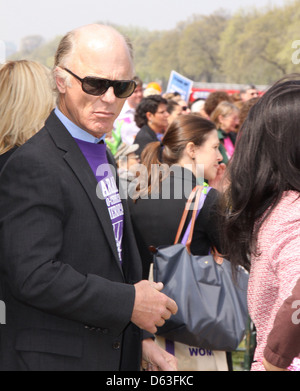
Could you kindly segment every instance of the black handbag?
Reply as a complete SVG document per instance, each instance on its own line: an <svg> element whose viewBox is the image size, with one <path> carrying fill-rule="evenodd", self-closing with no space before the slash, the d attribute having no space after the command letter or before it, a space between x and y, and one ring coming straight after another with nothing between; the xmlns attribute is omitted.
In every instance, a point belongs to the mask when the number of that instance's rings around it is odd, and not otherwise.
<svg viewBox="0 0 300 391"><path fill-rule="evenodd" d="M236 273L236 279L234 279L230 262L224 259L220 263L220 258L216 259L215 253L205 256L192 255L190 249L196 219L199 213L200 198L204 205L203 187L198 186L192 191L183 214L174 245L152 249L154 256L154 264L153 273L155 282L163 282L164 286L163 292L177 303L179 309L177 314L167 321L163 327L158 328L157 334L169 340L179 342L191 346L213 350L228 351L233 351L237 349L245 334L248 319L247 296L247 288L249 275L244 268L239 268ZM188 213L196 196L188 238L186 244L178 243L182 233Z"/></svg>

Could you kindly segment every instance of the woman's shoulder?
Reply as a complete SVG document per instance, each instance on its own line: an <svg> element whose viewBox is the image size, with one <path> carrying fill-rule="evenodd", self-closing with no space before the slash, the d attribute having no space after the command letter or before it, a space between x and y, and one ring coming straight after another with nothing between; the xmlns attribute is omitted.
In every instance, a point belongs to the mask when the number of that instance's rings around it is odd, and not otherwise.
<svg viewBox="0 0 300 391"><path fill-rule="evenodd" d="M295 223L300 225L300 193L295 191L285 191L282 197L278 203L273 210L270 217L269 221L269 225L272 225L275 220L278 227L278 223L281 224Z"/></svg>
<svg viewBox="0 0 300 391"><path fill-rule="evenodd" d="M154 135L155 137L155 133L148 125L144 125L144 126L140 128L139 132L137 134L136 138L141 137L149 137Z"/></svg>
<svg viewBox="0 0 300 391"><path fill-rule="evenodd" d="M295 254L295 250L300 255L299 239L300 237L300 193L293 191L289 191L284 193L281 199L261 227L259 234L259 241L260 247L268 247L273 258L278 258L279 254L282 254L282 250L293 248L292 252Z"/></svg>
<svg viewBox="0 0 300 391"><path fill-rule="evenodd" d="M0 172L12 154L16 151L17 147L15 147L5 153L1 155L0 156Z"/></svg>
<svg viewBox="0 0 300 391"><path fill-rule="evenodd" d="M209 186L209 191L207 197L208 199L208 197L212 199L218 200L220 197L220 193L217 189L210 187Z"/></svg>
<svg viewBox="0 0 300 391"><path fill-rule="evenodd" d="M288 206L292 208L297 208L298 205L299 207L300 201L300 193L296 191L285 191L280 201L279 205L282 204L280 205ZM300 210L299 211L300 213Z"/></svg>
<svg viewBox="0 0 300 391"><path fill-rule="evenodd" d="M211 218L212 215L218 215L219 210L219 206L220 194L215 188L209 188L208 192L205 199L203 206L202 215L202 219L204 215L208 217L206 218Z"/></svg>

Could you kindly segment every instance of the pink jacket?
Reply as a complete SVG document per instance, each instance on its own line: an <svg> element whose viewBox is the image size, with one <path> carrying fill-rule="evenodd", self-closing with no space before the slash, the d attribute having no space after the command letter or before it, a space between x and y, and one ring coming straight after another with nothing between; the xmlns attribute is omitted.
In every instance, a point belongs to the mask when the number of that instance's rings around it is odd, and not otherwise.
<svg viewBox="0 0 300 391"><path fill-rule="evenodd" d="M262 363L264 350L266 346L268 336L272 328L277 312L285 300L290 296L295 285L300 276L300 202L299 193L291 191L285 193L280 202L272 213L262 226L258 236L258 241L257 256L253 256L251 260L251 268L248 292L248 299L249 311L251 318L255 325L257 330L257 347L254 358L254 362L252 366L252 370L259 371L263 371L264 367Z"/></svg>

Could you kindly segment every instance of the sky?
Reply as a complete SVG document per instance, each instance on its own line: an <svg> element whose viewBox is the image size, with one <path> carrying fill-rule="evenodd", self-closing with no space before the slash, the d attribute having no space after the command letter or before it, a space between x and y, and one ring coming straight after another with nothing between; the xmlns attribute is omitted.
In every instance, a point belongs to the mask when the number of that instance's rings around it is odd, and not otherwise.
<svg viewBox="0 0 300 391"><path fill-rule="evenodd" d="M234 13L240 9L248 9L252 7L261 8L269 6L282 6L290 0L187 0L47 0L0 0L0 41L12 42L18 46L22 38L31 35L41 35L48 41L59 35L63 35L67 32L77 27L96 22L109 22L124 26L132 26L143 27L149 30L168 30L176 27L178 22L185 21L194 14L208 15L217 10L222 9Z"/></svg>

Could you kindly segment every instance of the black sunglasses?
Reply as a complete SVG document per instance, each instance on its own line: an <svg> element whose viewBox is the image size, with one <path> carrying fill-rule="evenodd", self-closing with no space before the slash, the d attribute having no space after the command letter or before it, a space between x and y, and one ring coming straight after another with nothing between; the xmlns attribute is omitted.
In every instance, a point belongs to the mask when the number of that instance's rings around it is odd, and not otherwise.
<svg viewBox="0 0 300 391"><path fill-rule="evenodd" d="M82 86L82 90L86 93L90 95L96 96L100 96L106 93L107 90L111 87L113 87L115 96L118 98L127 98L131 96L134 92L137 86L136 82L132 80L116 80L114 81L107 79L89 76L82 79L67 68L62 68L69 73L81 82Z"/></svg>

